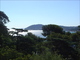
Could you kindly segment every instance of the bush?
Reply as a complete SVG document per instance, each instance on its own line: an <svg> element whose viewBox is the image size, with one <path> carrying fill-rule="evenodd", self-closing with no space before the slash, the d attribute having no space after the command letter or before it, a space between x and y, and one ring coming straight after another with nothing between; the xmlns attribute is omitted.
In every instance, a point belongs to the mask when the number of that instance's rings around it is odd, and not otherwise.
<svg viewBox="0 0 80 60"><path fill-rule="evenodd" d="M35 54L32 55L30 59L31 60L66 60L64 59L63 59L61 55L59 55L56 53L52 54L47 48L43 53L39 55Z"/></svg>
<svg viewBox="0 0 80 60"><path fill-rule="evenodd" d="M22 56L23 54L16 51L17 50L12 49L7 46L5 48L1 48L0 51L0 60L8 60L17 58Z"/></svg>

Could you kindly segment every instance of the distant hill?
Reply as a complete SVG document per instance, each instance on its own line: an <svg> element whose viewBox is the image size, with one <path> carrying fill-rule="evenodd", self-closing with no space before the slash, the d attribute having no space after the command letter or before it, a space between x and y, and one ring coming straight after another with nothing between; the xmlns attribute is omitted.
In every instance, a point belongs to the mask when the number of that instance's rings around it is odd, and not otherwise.
<svg viewBox="0 0 80 60"><path fill-rule="evenodd" d="M41 24L35 24L37 25L32 25L24 29L27 30L42 30L42 26L45 26ZM62 27L64 31L77 31L77 26L59 26Z"/></svg>
<svg viewBox="0 0 80 60"><path fill-rule="evenodd" d="M32 25L24 29L27 30L42 30L42 26L44 25L41 24L35 24L37 25Z"/></svg>
<svg viewBox="0 0 80 60"><path fill-rule="evenodd" d="M64 31L77 31L78 30L77 26L59 26L62 27Z"/></svg>

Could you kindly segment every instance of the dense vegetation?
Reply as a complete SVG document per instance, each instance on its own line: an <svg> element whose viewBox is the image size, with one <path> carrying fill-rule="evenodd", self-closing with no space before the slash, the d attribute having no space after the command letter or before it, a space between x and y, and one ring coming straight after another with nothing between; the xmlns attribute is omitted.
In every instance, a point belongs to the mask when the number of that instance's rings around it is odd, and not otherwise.
<svg viewBox="0 0 80 60"><path fill-rule="evenodd" d="M26 34L28 35L22 36L24 35L19 35L18 32L24 31L26 30L19 29L15 29L18 31L16 32L8 32L7 26L6 28L5 23L9 22L9 20L5 13L1 11L0 12L0 60L80 60L80 33L78 30L76 33L72 33L63 31L63 29L57 25L47 25L43 26L43 32L42 34L47 37L45 38L41 38L36 36L31 33ZM13 34L11 35L9 35L9 33ZM12 35L15 34L17 35L17 36ZM79 26L78 27L79 29Z"/></svg>

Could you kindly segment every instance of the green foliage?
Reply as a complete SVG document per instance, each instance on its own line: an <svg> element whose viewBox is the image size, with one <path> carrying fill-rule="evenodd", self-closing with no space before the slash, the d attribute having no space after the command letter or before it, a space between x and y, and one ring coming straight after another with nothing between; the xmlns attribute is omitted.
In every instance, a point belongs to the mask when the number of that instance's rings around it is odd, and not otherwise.
<svg viewBox="0 0 80 60"><path fill-rule="evenodd" d="M6 26L5 26L1 24L0 25L0 36L5 35L3 36L8 36L8 32Z"/></svg>
<svg viewBox="0 0 80 60"><path fill-rule="evenodd" d="M53 32L58 33L62 33L60 34L64 33L63 29L57 25L53 25L49 24L51 25L46 25L42 27L44 37L45 36L49 35Z"/></svg>
<svg viewBox="0 0 80 60"><path fill-rule="evenodd" d="M36 40L39 38L31 33L27 33L29 34L24 37L29 37L33 39L34 41L38 41Z"/></svg>
<svg viewBox="0 0 80 60"><path fill-rule="evenodd" d="M70 47L69 43L66 42L66 41L59 39L53 39L53 40L46 43L45 42L45 46L49 48L52 52L59 51L56 53L60 54L65 58L71 58L73 60L80 58L77 56L78 52L74 49L71 47Z"/></svg>
<svg viewBox="0 0 80 60"><path fill-rule="evenodd" d="M4 47L5 45L9 45L11 40L9 38L8 30L6 26L4 24L8 22L9 22L9 20L6 14L2 11L0 11L0 47Z"/></svg>
<svg viewBox="0 0 80 60"><path fill-rule="evenodd" d="M72 39L73 42L77 42L80 41L80 32L76 32L78 33L74 33L71 35Z"/></svg>
<svg viewBox="0 0 80 60"><path fill-rule="evenodd" d="M50 51L49 52L47 48L43 53L39 55L33 54L30 59L31 60L66 60L62 58L60 54L59 56L57 53L52 54Z"/></svg>
<svg viewBox="0 0 80 60"><path fill-rule="evenodd" d="M9 46L10 48L12 41L9 37L10 36L2 36L4 35L0 36L0 47L1 47Z"/></svg>
<svg viewBox="0 0 80 60"><path fill-rule="evenodd" d="M48 49L44 49L46 50L41 54L39 55L33 54L34 55L27 54L29 55L23 55L23 54L18 52L14 49L12 49L7 46L5 48L1 48L0 51L0 60L66 60L64 59L63 59L61 55L59 55L56 53L52 54ZM5 57L5 58L4 59L4 57Z"/></svg>
<svg viewBox="0 0 80 60"><path fill-rule="evenodd" d="M55 38L68 41L70 42L72 39L70 35L65 34L55 33L54 32L52 33L51 34L47 36L47 41L50 41L54 39Z"/></svg>
<svg viewBox="0 0 80 60"><path fill-rule="evenodd" d="M23 32L28 32L28 30L21 29L13 28L12 29L16 30L14 31L9 31L9 35L10 34L13 36L15 34L18 36L24 36L18 33Z"/></svg>
<svg viewBox="0 0 80 60"><path fill-rule="evenodd" d="M0 60L67 60L65 59L70 60L68 59L76 60L80 60L79 56L80 58L80 32L72 33L68 32L64 32L62 28L57 25L47 25L43 26L43 35L48 37L45 38L41 38L36 36L31 33L29 33L25 36L18 35L18 32L25 31L21 29L16 29L18 30L17 32L17 36L13 36L13 35L11 36L9 35L6 27L4 24L4 23L9 22L9 20L7 16L2 12L0 10L0 21L2 24L0 24L0 29L1 27L0 32ZM14 34L14 32L10 32L13 34Z"/></svg>
<svg viewBox="0 0 80 60"><path fill-rule="evenodd" d="M32 51L36 50L35 49L35 44L34 40L30 37L26 37L28 36L24 37L18 37L18 39L16 43L16 49L21 52L25 54L32 54Z"/></svg>
<svg viewBox="0 0 80 60"><path fill-rule="evenodd" d="M45 40L42 38L38 37L31 33L27 33L29 34L24 37L29 37L33 39L35 43L43 42Z"/></svg>
<svg viewBox="0 0 80 60"><path fill-rule="evenodd" d="M22 56L23 54L18 52L14 49L12 49L7 46L3 48L0 48L0 60L8 60L17 58Z"/></svg>
<svg viewBox="0 0 80 60"><path fill-rule="evenodd" d="M9 18L8 17L3 11L0 11L0 24L4 24L8 22L9 22Z"/></svg>
<svg viewBox="0 0 80 60"><path fill-rule="evenodd" d="M78 29L80 32L80 26L79 24Z"/></svg>

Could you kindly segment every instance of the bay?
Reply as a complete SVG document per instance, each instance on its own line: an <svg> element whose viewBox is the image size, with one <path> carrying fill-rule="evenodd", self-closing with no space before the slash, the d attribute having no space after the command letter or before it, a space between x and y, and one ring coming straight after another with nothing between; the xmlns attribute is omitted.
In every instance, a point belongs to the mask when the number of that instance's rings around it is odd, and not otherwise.
<svg viewBox="0 0 80 60"><path fill-rule="evenodd" d="M26 35L28 34L26 33L31 33L37 36L37 37L46 38L42 35L43 31L41 30L28 30L28 32L22 32L18 33L21 34L25 36ZM76 31L68 31L71 33L76 33ZM67 30L66 32L68 32Z"/></svg>
<svg viewBox="0 0 80 60"><path fill-rule="evenodd" d="M39 37L46 38L42 35L43 31L41 30L28 30L28 32L21 32L18 34L26 35L27 33L31 33Z"/></svg>

